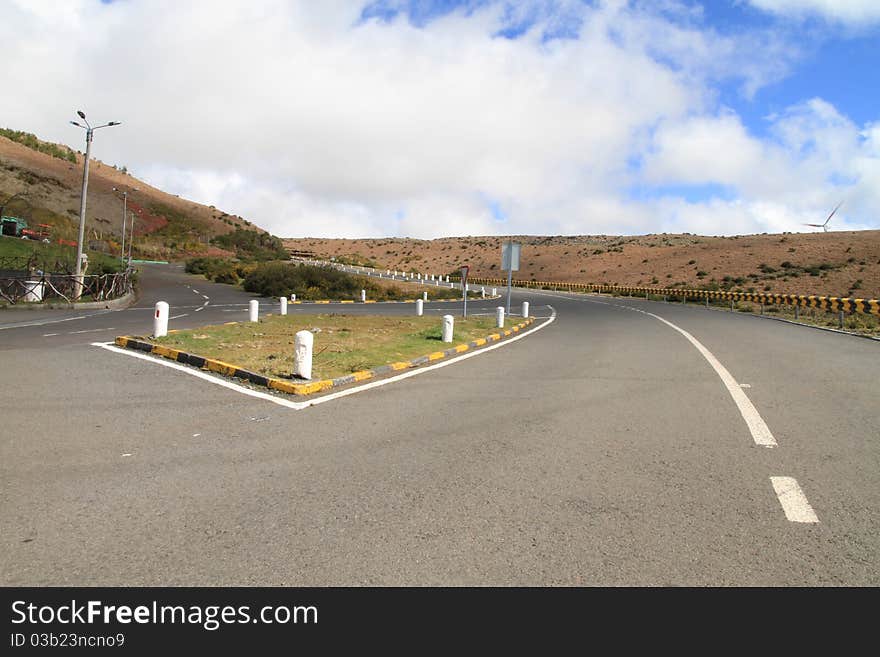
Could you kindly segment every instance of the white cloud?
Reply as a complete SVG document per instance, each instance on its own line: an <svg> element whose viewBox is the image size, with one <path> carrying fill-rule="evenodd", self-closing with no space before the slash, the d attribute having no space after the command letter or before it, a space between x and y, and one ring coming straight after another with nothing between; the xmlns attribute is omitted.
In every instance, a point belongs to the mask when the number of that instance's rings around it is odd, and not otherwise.
<svg viewBox="0 0 880 657"><path fill-rule="evenodd" d="M880 22L880 3L875 0L747 0L751 4L760 9L780 15L800 18L812 15L817 15L834 22L855 26L864 26Z"/></svg>
<svg viewBox="0 0 880 657"><path fill-rule="evenodd" d="M768 32L724 37L705 27L687 4L667 0L661 12L623 2L561 3L567 19L580 19L580 39L544 41L542 35L559 27L560 17L542 2L541 23L516 40L493 38L504 18L501 5L451 13L419 29L405 19L360 21L359 3L267 0L253 3L155 0L112 3L21 0L0 5L0 36L5 44L0 74L7 81L1 122L82 149L80 132L65 124L77 108L85 109L95 121L122 120L124 125L97 133L93 154L172 192L238 214L280 235L348 236L513 233L651 232L659 225L702 226L715 210L737 217L706 228L713 234L735 225L746 231L764 231L771 221L753 207L823 208L836 191L831 174L858 181L852 191L866 210L877 205L876 166L876 143L829 105L816 100L776 117L771 139L755 139L735 114L717 109L718 81L735 81L747 96L787 71L792 49ZM746 200L690 204L672 199L633 201L626 196L632 184L698 184L709 181L738 188ZM507 220L493 218L487 198L502 204ZM807 134L819 130L812 154L804 147ZM645 157L643 172L633 172L631 161ZM769 163L774 175L754 173Z"/></svg>

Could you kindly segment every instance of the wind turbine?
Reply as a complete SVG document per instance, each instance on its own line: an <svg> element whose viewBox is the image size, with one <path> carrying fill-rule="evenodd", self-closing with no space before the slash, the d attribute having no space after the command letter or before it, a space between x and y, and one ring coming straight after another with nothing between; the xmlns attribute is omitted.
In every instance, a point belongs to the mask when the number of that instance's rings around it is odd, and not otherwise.
<svg viewBox="0 0 880 657"><path fill-rule="evenodd" d="M815 224L807 223L802 225L813 227L818 227L823 228L824 232L829 232L828 224L843 202L842 200L834 209L823 224Z"/></svg>

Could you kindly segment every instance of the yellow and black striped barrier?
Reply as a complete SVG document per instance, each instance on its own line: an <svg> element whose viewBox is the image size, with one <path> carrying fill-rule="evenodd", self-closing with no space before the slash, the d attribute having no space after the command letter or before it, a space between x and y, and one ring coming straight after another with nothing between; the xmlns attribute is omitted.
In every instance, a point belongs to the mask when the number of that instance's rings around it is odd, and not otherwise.
<svg viewBox="0 0 880 657"><path fill-rule="evenodd" d="M713 299L759 303L767 305L789 305L805 308L813 308L833 312L842 312L850 314L868 314L880 316L880 300L874 299L846 298L806 295L770 294L730 292L714 290L696 290L673 288L657 288L562 282L513 280L512 285L516 287L538 289L552 288L560 291L579 292L599 292L679 297L686 299ZM482 278L469 278L469 282L476 284L506 286L506 279Z"/></svg>

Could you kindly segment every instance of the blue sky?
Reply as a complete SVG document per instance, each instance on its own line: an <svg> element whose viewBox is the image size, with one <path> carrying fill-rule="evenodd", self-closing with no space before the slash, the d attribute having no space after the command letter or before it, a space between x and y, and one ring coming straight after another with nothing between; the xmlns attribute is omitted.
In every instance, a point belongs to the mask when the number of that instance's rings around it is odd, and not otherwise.
<svg viewBox="0 0 880 657"><path fill-rule="evenodd" d="M124 125L102 133L93 150L98 158L121 165L167 191L240 214L282 236L436 236L462 234L556 234L682 232L722 234L803 230L843 199L836 229L880 228L880 116L877 79L880 60L880 1L871 0L380 0L317 3L304 0L177 2L170 0L72 0L61 5L47 0L13 0L0 6L0 34L6 46L0 72L17 94L0 109L0 123L82 148L66 121L81 106L98 120L122 120Z"/></svg>

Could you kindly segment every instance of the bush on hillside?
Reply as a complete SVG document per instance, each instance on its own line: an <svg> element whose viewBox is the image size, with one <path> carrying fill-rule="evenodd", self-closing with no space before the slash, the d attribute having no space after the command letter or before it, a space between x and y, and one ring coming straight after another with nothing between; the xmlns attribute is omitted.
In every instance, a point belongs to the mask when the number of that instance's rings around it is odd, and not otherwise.
<svg viewBox="0 0 880 657"><path fill-rule="evenodd" d="M295 293L298 299L307 300L359 300L361 290L366 290L368 298L374 300L398 300L412 297L412 292L408 294L397 286L384 287L378 285L367 277L353 275L328 267L282 262L257 264L246 277L243 284L245 290L270 297L288 296Z"/></svg>
<svg viewBox="0 0 880 657"><path fill-rule="evenodd" d="M236 253L239 258L264 261L271 260L288 259L288 254L280 238L274 236L267 233L260 233L256 231L237 228L232 232L212 238L211 243Z"/></svg>

